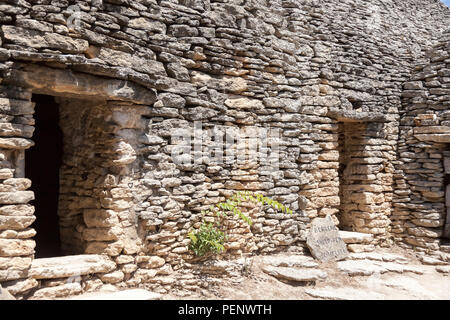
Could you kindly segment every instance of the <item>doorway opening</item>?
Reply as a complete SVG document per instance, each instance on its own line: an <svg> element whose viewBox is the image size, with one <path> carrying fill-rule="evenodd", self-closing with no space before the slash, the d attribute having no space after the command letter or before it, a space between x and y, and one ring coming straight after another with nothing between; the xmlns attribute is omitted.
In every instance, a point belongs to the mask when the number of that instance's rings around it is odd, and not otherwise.
<svg viewBox="0 0 450 320"><path fill-rule="evenodd" d="M446 220L445 218L444 232L443 237L446 242L450 241L450 144L447 145L447 150L443 152L444 160L444 173L445 175L444 180L445 200Z"/></svg>
<svg viewBox="0 0 450 320"><path fill-rule="evenodd" d="M58 214L58 205L60 190L60 168L62 163L63 145L63 135L59 125L59 107L53 96L43 95L33 95L32 100L35 104L35 132L33 136L35 146L27 150L25 156L25 176L32 181L31 189L35 194L35 199L32 204L34 205L35 209L36 220L32 227L36 230L36 251L35 258L41 258L61 256L61 249L59 219Z"/></svg>
<svg viewBox="0 0 450 320"><path fill-rule="evenodd" d="M344 122L338 122L338 141L339 163L338 175L339 179L339 187L340 209L337 215L339 222L339 229L346 231L353 231L352 216L352 211L356 209L354 204L350 200L351 192L348 188L350 181L347 181L348 171L350 164L351 157L350 156L350 150L349 131L348 124Z"/></svg>

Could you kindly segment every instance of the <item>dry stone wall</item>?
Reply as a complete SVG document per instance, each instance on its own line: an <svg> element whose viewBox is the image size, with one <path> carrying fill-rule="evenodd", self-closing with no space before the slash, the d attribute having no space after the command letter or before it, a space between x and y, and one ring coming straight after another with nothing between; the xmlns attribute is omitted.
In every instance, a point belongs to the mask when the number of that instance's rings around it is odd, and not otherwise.
<svg viewBox="0 0 450 320"><path fill-rule="evenodd" d="M117 274L99 278L105 283L112 281L130 285L147 283L164 292L176 285L193 289L200 285L193 275L209 270L227 276L236 271L220 265L203 265L194 273L186 271L191 266L186 235L190 228L198 224L201 210L222 200L236 190L252 190L268 195L293 209L294 215L278 214L267 209L247 208L255 223L249 227L232 218L226 223L230 233L227 253L236 256L246 253L269 253L278 251L305 252L306 233L312 218L329 215L344 229L375 234L374 243L388 244L391 236L391 214L403 83L410 79L413 68L450 22L450 11L437 0L395 1L305 1L113 0L93 1L7 0L0 3L0 134L2 191L0 195L0 282L15 286L17 297L36 289L37 284L19 287L16 283L28 278L34 252L33 207L29 205L34 193L27 191L31 182L24 178L24 149L33 147L33 93L57 96L63 117L60 124L64 132L65 156L62 169L60 210L63 243L68 253L107 254L116 265ZM279 133L272 141L279 151L279 169L274 171L264 161L255 162L252 157L237 162L236 155L225 155L223 161L210 160L212 141L206 130L247 132L265 129ZM173 133L183 128L190 145L200 146L181 163L175 161L173 153L180 141ZM226 147L240 155L249 151L242 142L233 140ZM203 129L201 139L194 130L200 121ZM175 279L173 272L184 274Z"/></svg>
<svg viewBox="0 0 450 320"><path fill-rule="evenodd" d="M448 172L445 168L445 162L449 155L450 135L450 86L449 82L450 42L450 34L447 30L442 36L439 42L429 53L427 62L417 66L413 75L410 80L404 84L402 117L400 129L401 133L398 147L400 164L396 173L396 196L394 201L395 213L395 218L393 222L393 232L398 240L402 240L422 252L431 252L445 260L447 256L439 251L443 236L448 238L449 234L444 225L448 221L449 197L446 193L448 189Z"/></svg>

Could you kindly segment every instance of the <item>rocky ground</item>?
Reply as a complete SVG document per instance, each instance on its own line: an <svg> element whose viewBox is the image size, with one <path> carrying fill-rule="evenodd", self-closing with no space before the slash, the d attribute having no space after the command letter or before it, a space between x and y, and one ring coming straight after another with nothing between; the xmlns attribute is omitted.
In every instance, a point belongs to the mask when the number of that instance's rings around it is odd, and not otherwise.
<svg viewBox="0 0 450 320"><path fill-rule="evenodd" d="M384 300L399 299L442 300L450 299L450 266L442 266L424 265L415 257L399 250L393 249L380 249L374 252L368 253L350 254L349 259L340 262L320 263L309 257L281 255L255 258L247 276L238 281L225 283L200 293L185 297L183 299L262 299L303 300L320 299L343 300L364 300L369 299ZM161 299L180 299L175 296L165 295Z"/></svg>
<svg viewBox="0 0 450 320"><path fill-rule="evenodd" d="M206 288L195 292L183 290L182 280L174 280L180 284L180 290L174 289L168 294L157 293L149 287L122 291L111 285L104 286L102 290L64 298L65 299L100 300L177 300L181 299L198 300L214 299L251 300L311 300L316 299L339 300L393 300L397 299L416 300L450 300L450 267L449 263L426 257L418 257L413 253L395 247L390 248L379 248L371 252L352 253L344 260L336 262L320 262L309 256L288 254L260 256L232 261L220 261L212 260L201 263L203 279L198 281L211 284ZM220 275L220 279L214 278L212 274ZM49 295L42 299L53 299Z"/></svg>

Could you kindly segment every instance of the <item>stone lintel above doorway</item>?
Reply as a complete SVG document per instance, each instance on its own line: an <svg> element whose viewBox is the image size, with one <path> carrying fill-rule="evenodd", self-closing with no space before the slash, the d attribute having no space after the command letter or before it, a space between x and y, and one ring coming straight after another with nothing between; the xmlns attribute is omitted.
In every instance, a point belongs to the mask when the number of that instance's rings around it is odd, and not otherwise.
<svg viewBox="0 0 450 320"><path fill-rule="evenodd" d="M23 64L16 68L10 69L5 76L3 83L30 89L35 93L82 99L107 100L111 100L124 101L136 104L151 105L156 101L156 96L155 92L130 81L107 78L76 72L69 69L60 69L37 65L29 64Z"/></svg>

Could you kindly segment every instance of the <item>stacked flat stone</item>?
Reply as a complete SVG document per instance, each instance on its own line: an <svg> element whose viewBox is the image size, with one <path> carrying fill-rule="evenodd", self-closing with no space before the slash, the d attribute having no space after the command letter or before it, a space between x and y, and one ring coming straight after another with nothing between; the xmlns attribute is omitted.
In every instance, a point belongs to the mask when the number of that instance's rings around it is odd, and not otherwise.
<svg viewBox="0 0 450 320"><path fill-rule="evenodd" d="M400 128L400 137L398 146L400 163L397 167L395 188L393 229L396 239L412 246L420 252L433 253L444 262L449 260L448 254L440 252L441 239L444 235L444 223L449 222L448 215L450 195L446 193L448 181L444 177L450 173L445 168L444 163L449 161L450 123L450 31L446 31L441 37L438 43L430 51L427 61L417 67L410 80L404 84L402 117Z"/></svg>

